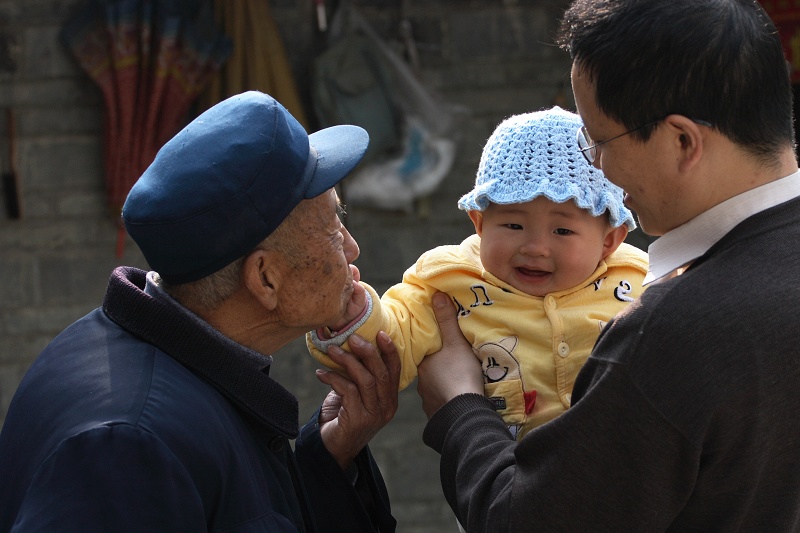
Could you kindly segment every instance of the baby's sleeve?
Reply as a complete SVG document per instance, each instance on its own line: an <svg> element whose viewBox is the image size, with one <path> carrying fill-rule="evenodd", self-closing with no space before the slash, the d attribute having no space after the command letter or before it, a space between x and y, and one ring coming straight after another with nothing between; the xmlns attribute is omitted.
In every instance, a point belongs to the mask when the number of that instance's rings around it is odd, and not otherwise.
<svg viewBox="0 0 800 533"><path fill-rule="evenodd" d="M438 351L442 346L436 321L430 303L429 291L402 283L392 287L381 299L370 285L360 282L366 290L368 303L365 315L352 326L330 338L325 338L323 331L311 331L306 336L306 345L312 356L326 367L343 373L343 369L331 360L326 351L330 345L340 346L344 351L351 351L347 342L349 336L356 333L374 344L377 335L381 330L388 334L397 348L401 363L400 389L407 387L417 376L417 365L426 354Z"/></svg>

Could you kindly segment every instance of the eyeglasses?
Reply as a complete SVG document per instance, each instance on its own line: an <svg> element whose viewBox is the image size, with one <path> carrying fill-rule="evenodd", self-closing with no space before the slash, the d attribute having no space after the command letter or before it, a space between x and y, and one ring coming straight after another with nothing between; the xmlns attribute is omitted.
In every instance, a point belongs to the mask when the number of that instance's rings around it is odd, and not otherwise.
<svg viewBox="0 0 800 533"><path fill-rule="evenodd" d="M649 122L632 129L606 140L594 143L584 125L577 131L577 141L579 150L586 160L592 166L598 155L599 151L598 147L609 142L664 120L665 117ZM697 119L689 119L698 124L712 128L712 124L706 121Z"/></svg>

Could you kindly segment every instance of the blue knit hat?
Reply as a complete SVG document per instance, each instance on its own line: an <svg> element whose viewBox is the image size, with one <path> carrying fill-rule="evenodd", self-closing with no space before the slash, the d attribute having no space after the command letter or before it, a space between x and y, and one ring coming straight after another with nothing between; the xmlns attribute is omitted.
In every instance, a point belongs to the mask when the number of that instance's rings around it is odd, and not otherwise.
<svg viewBox="0 0 800 533"><path fill-rule="evenodd" d="M546 110L513 116L503 121L495 130L484 147L478 170L474 189L460 198L458 205L461 210L484 211L490 203L503 204L525 203L543 195L557 204L573 200L581 208L588 210L595 218L607 212L612 228L626 223L630 231L636 227L632 213L623 204L623 191L607 180L601 171L589 165L579 151L576 139L578 129L582 126L580 116L557 107Z"/></svg>

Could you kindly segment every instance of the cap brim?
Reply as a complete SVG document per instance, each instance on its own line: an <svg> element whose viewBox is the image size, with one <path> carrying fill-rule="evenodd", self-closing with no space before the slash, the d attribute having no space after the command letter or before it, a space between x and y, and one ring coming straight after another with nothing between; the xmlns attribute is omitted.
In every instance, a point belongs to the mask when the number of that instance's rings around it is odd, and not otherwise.
<svg viewBox="0 0 800 533"><path fill-rule="evenodd" d="M363 128L352 125L339 125L324 129L309 135L309 143L317 153L317 165L305 194L306 199L314 198L336 185L356 167L366 152L369 142L369 135Z"/></svg>

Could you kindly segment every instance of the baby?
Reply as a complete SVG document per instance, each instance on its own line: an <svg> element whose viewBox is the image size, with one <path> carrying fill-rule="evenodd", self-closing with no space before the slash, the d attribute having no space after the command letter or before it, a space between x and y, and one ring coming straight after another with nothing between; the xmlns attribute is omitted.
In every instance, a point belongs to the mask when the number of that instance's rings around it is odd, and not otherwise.
<svg viewBox="0 0 800 533"><path fill-rule="evenodd" d="M623 192L584 160L577 147L576 134L582 123L577 115L557 108L514 116L502 122L488 140L482 154L474 189L459 200L459 208L467 212L477 232L458 245L442 246L426 252L403 276L403 281L379 297L369 285L359 281L346 313L336 325L306 335L310 352L327 367L337 367L324 353L332 343L347 349L346 338L354 332L370 340L383 329L395 342L402 359L401 389L416 378L416 367L423 357L441 349L441 340L430 300L435 291L448 293L457 309L460 327L482 364L485 381L485 393L517 439L536 426L553 419L569 407L575 378L607 321L640 295L647 268L647 254L622 242L635 224L632 214L623 204Z"/></svg>

